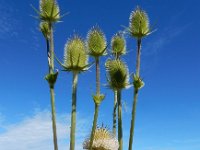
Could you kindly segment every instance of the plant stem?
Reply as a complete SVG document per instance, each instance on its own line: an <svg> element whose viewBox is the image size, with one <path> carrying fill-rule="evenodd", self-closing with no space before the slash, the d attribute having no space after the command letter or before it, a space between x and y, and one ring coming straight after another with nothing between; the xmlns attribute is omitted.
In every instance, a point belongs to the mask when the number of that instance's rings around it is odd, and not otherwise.
<svg viewBox="0 0 200 150"><path fill-rule="evenodd" d="M52 116L52 120L53 134L54 148L54 150L58 150L57 138L56 123L56 118L55 103L55 98L54 87L50 87L51 100L51 104Z"/></svg>
<svg viewBox="0 0 200 150"><path fill-rule="evenodd" d="M141 39L138 39L137 42L137 55L136 68L136 75L139 76L140 74L140 62L141 48Z"/></svg>
<svg viewBox="0 0 200 150"><path fill-rule="evenodd" d="M99 108L99 104L95 103L95 110L93 122L92 130L90 138L90 150L92 150L92 148L94 137L97 124L98 114ZM96 68L96 95L98 95L99 97L100 93L100 70L99 61L99 57L97 57L95 58Z"/></svg>
<svg viewBox="0 0 200 150"><path fill-rule="evenodd" d="M116 121L117 113L116 115L117 105L117 90L114 90L114 103L113 116L113 135L116 136Z"/></svg>
<svg viewBox="0 0 200 150"><path fill-rule="evenodd" d="M138 89L134 89L134 98L132 110L132 114L131 125L130 131L129 144L129 150L132 150L132 148L134 133L135 122L136 114L136 107L137 103L138 95L139 90ZM140 63L141 47L141 39L138 39L137 42L137 54L136 69L136 74L139 78L140 72Z"/></svg>
<svg viewBox="0 0 200 150"><path fill-rule="evenodd" d="M52 88L50 85L51 104L52 116L52 120L53 136L54 146L54 150L58 150L57 137L56 122L56 115L55 104L55 100L54 85ZM53 28L51 24L49 24L51 34L50 35L50 39L47 43L47 52L50 52L50 59L49 57L49 53L48 56L48 60L50 61L49 64L49 71L50 75L52 73L54 73L54 47L53 32ZM50 48L49 46L50 43ZM48 49L49 48L51 49Z"/></svg>
<svg viewBox="0 0 200 150"><path fill-rule="evenodd" d="M50 50L49 45L49 39L46 39L46 43L47 51L47 57L49 69L49 74L50 72L50 58L51 60L50 55L49 48Z"/></svg>
<svg viewBox="0 0 200 150"><path fill-rule="evenodd" d="M90 150L92 150L92 147L94 139L95 132L97 124L98 113L99 109L99 105L97 104L95 104L95 111L94 115L93 124L91 135L90 140Z"/></svg>
<svg viewBox="0 0 200 150"><path fill-rule="evenodd" d="M95 58L96 64L96 95L99 95L100 93L100 70L99 61L99 57L97 57Z"/></svg>
<svg viewBox="0 0 200 150"><path fill-rule="evenodd" d="M117 96L118 110L118 136L119 146L119 150L122 150L123 148L123 137L122 122L122 110L121 95L121 90L118 90L117 92Z"/></svg>
<svg viewBox="0 0 200 150"><path fill-rule="evenodd" d="M49 23L50 33L50 73L54 73L54 46L53 31L53 27L51 23Z"/></svg>
<svg viewBox="0 0 200 150"><path fill-rule="evenodd" d="M71 120L71 125L70 140L70 150L74 150L75 148L75 137L76 121L76 106L77 90L78 74L77 72L73 72L73 78L72 93L72 105Z"/></svg>

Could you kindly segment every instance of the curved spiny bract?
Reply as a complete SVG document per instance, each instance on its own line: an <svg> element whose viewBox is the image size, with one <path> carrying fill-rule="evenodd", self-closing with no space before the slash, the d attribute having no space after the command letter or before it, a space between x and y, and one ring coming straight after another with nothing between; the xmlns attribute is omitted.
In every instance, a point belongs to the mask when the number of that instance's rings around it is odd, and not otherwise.
<svg viewBox="0 0 200 150"><path fill-rule="evenodd" d="M99 27L94 27L88 32L87 37L87 44L88 54L94 57L99 57L103 55L106 55L106 49L107 45L106 38L104 34Z"/></svg>
<svg viewBox="0 0 200 150"><path fill-rule="evenodd" d="M114 35L111 40L111 49L112 47L111 53L117 58L119 58L119 56L126 54L126 42L123 35L120 33L118 33Z"/></svg>
<svg viewBox="0 0 200 150"><path fill-rule="evenodd" d="M46 21L50 23L52 23L56 22L60 20L60 10L56 0L40 0L40 9L39 7L40 13L40 18L42 21Z"/></svg>
<svg viewBox="0 0 200 150"><path fill-rule="evenodd" d="M88 68L88 56L86 50L86 48L84 40L77 36L72 37L74 38L68 40L66 44L64 50L65 48L64 55L64 64L62 64L66 67L64 69L67 71L72 71L79 72L86 71Z"/></svg>
<svg viewBox="0 0 200 150"><path fill-rule="evenodd" d="M149 19L147 13L143 10L138 7L137 6L136 10L132 11L132 12L129 19L129 31L131 35L132 36L136 38L140 39L150 34L151 33L149 23Z"/></svg>

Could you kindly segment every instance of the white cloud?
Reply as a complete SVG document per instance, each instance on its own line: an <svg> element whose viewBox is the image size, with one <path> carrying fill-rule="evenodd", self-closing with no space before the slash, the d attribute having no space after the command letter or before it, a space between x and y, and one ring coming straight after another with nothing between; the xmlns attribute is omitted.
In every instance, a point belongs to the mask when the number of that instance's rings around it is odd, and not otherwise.
<svg viewBox="0 0 200 150"><path fill-rule="evenodd" d="M41 111L43 112L38 112L33 116L24 118L24 120L18 123L5 126L4 127L5 131L2 133L0 133L0 141L1 149L4 150L53 150L52 130L51 121L51 117L50 113L46 111ZM61 114L57 115L57 126L58 138L59 148L60 150L64 150L69 149L69 145L70 125L70 115L68 114ZM82 150L82 143L85 138L88 134L88 132L90 127L87 118L82 118L78 116L77 123L77 127L76 146L76 150Z"/></svg>

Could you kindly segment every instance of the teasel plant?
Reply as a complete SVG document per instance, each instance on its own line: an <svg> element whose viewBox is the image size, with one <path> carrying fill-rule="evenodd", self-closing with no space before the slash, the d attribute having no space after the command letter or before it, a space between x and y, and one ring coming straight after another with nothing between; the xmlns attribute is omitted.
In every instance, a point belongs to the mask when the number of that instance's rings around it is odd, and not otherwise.
<svg viewBox="0 0 200 150"><path fill-rule="evenodd" d="M126 88L130 87L129 78L129 73L127 65L122 61L118 59L116 59L112 60L108 59L105 64L108 76L107 81L108 79L108 84L109 88L113 89L117 93L116 97L117 99L118 117L118 134L119 150L122 150L123 148L123 136L122 119L122 108L121 95L121 91Z"/></svg>
<svg viewBox="0 0 200 150"><path fill-rule="evenodd" d="M133 76L134 95L133 101L132 112L131 124L129 142L129 150L132 150L133 139L134 135L134 131L136 114L136 108L138 99L138 95L139 91L144 85L144 83L141 77L140 76L140 66L141 60L140 62L141 51L142 39L152 33L153 31L150 27L149 23L149 19L147 13L139 7L138 7L131 13L129 21L129 26L127 29L127 30L131 37L135 38L137 42L136 69L135 73Z"/></svg>
<svg viewBox="0 0 200 150"><path fill-rule="evenodd" d="M43 34L46 40L47 50L48 64L49 68L49 72L46 76L45 79L48 81L50 90L51 102L51 106L52 122L53 134L54 150L58 150L57 136L56 125L56 115L55 102L55 98L54 85L55 85L58 74L58 72L54 72L54 44L53 29L53 25L58 22L61 19L59 7L56 0L40 0L39 9L40 10L38 10L32 6L32 7L38 15L35 18L40 20L40 30Z"/></svg>
<svg viewBox="0 0 200 150"><path fill-rule="evenodd" d="M116 34L112 37L111 42L111 52L114 57L114 59L120 59L121 54L122 55L125 55L126 53L126 42L124 36L121 32L120 32ZM112 89L114 93L114 100L113 115L113 133L116 137L116 128L117 124L116 126L117 120L117 91L116 89Z"/></svg>
<svg viewBox="0 0 200 150"><path fill-rule="evenodd" d="M97 26L91 28L87 35L87 46L88 54L95 59L96 73L96 93L97 94L93 95L93 99L95 104L95 109L93 122L91 134L90 139L90 150L92 150L92 148L95 132L97 124L99 109L99 107L101 103L105 97L105 95L100 93L100 57L101 57L107 54L106 53L107 44L105 36L101 29Z"/></svg>
<svg viewBox="0 0 200 150"><path fill-rule="evenodd" d="M116 138L113 134L114 133L110 132L108 128L103 126L103 125L101 126L96 128L96 130L94 136L94 141L92 146L92 150L118 150L119 146L118 140ZM90 136L88 139L87 137L83 144L83 149L85 149L89 150L90 148Z"/></svg>
<svg viewBox="0 0 200 150"><path fill-rule="evenodd" d="M64 49L64 60L63 64L56 56L56 59L63 69L62 71L72 72L73 76L72 87L72 101L71 120L70 141L70 150L74 150L75 148L75 142L76 124L76 117L77 99L77 92L78 76L79 74L88 70L91 66L91 64L88 64L88 56L87 52L86 45L85 41L79 36L78 35L74 35L72 38L68 39Z"/></svg>

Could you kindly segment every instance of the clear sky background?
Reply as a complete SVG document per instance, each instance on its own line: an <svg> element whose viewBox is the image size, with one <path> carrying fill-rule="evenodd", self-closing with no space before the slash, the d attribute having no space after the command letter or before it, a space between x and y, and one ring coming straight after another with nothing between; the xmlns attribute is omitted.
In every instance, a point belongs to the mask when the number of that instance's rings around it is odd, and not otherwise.
<svg viewBox="0 0 200 150"><path fill-rule="evenodd" d="M100 0L96 1L92 0L58 0L61 9L61 13L70 12L70 14L64 18L62 23L56 24L55 33L55 51L59 58L63 59L63 49L67 39L75 33L85 38L88 31L92 26L98 24L105 33L108 43L113 35L119 30L123 30L122 26L128 26L130 12L140 5L149 15L151 25L155 25L157 31L143 40L142 47L142 52L141 75L144 79L145 83L145 87L140 92L137 110L134 144L134 150L200 150L200 144L200 43L200 15L199 11L200 1L196 0L156 0ZM52 139L52 134L50 114L50 102L48 85L44 79L48 70L47 65L45 41L38 29L39 22L29 15L36 15L30 5L31 4L38 8L38 0L0 0L0 76L0 150L53 150ZM95 92L95 73L92 67L89 72L79 75L78 92L78 109L76 150L81 150L83 140L88 136L91 129L94 109L94 105L91 94ZM71 105L71 93L72 73L60 72L55 90L56 95L57 120L59 143L60 150L68 149ZM124 149L127 149L131 117L131 111L133 98L133 88L122 92L123 106ZM113 97L112 91L102 86L102 92L106 94L106 99L101 103L98 124L104 123L112 130L112 119ZM135 40L127 36L127 48L128 54L122 58L127 62L131 73L135 70L136 47ZM101 77L102 85L106 83L106 77L104 65L107 56L101 60ZM57 63L56 68L60 69Z"/></svg>

